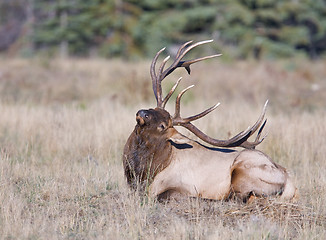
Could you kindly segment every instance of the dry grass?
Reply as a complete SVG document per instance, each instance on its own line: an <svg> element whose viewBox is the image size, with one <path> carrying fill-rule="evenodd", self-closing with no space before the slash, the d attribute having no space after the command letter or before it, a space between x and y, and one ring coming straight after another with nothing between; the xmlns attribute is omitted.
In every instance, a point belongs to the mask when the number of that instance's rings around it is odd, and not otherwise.
<svg viewBox="0 0 326 240"><path fill-rule="evenodd" d="M0 60L0 149L0 235L3 239L185 239L322 239L326 234L326 157L326 62L284 62L272 63L238 62L223 65L216 60L194 66L191 77L186 76L183 71L179 71L164 84L168 87L172 85L173 79L184 76L183 87L196 82L197 87L184 97L182 112L185 115L198 112L220 100L222 104L216 112L195 124L215 137L223 138L246 127L256 119L265 100L270 99L267 129L268 137L259 147L276 161L292 171L295 181L300 190L300 200L296 203L286 203L273 199L260 199L250 204L194 199L186 199L182 202L157 203L130 192L125 183L122 169L121 156L123 146L135 123L135 112L140 108L155 107L148 72L149 62L123 63L119 61L89 60L69 60L65 61L37 59L32 61L18 60ZM173 102L167 108L173 110Z"/></svg>

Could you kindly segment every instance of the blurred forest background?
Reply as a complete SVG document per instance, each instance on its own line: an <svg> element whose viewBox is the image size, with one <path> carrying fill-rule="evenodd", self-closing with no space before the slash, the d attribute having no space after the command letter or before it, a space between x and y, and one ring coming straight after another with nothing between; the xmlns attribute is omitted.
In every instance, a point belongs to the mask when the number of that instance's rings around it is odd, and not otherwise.
<svg viewBox="0 0 326 240"><path fill-rule="evenodd" d="M173 52L175 46L188 40L214 39L217 50L223 50L224 56L241 59L250 58L260 58L269 59L295 57L300 57L314 59L320 58L325 55L326 47L326 0L320 0L162 0L94 0L90 1L80 0L0 0L0 53L6 56L19 56L28 57L36 55L55 56L110 57L121 57L127 59L137 59L145 57L152 57L155 52L163 46L171 46L169 50Z"/></svg>

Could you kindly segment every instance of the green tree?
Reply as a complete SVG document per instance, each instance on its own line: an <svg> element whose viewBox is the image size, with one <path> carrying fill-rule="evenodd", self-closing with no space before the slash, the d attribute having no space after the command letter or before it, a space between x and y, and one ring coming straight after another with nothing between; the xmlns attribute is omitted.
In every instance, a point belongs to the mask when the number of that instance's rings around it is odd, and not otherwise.
<svg viewBox="0 0 326 240"><path fill-rule="evenodd" d="M173 46L189 40L215 39L218 47L223 48L231 56L239 58L246 58L250 57L263 58L293 57L299 54L315 58L325 53L326 49L326 2L322 0L206 0L199 1L189 0L96 0L89 1L79 0L11 0L4 0L0 5L0 33L7 33L6 26L15 19L18 12L23 11L22 19L13 38L0 38L8 40L2 49L8 49L8 45L21 38L22 24L29 17L29 24L34 26L29 32L31 45L36 51L41 50L59 52L63 55L84 56L95 54L107 57L121 56L125 58L132 58L146 56L151 56L163 46ZM27 3L29 11L24 10Z"/></svg>

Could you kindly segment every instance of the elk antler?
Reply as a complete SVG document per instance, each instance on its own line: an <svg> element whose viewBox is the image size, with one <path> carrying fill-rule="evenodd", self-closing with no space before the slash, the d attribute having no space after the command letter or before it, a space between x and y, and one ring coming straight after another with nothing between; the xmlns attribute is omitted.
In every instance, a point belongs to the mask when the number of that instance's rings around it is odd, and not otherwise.
<svg viewBox="0 0 326 240"><path fill-rule="evenodd" d="M207 41L202 41L191 45L192 41L187 42L180 47L176 55L174 62L167 69L163 71L164 68L167 61L169 60L170 56L166 57L163 61L159 68L158 74L156 74L155 67L157 61L159 56L166 48L161 49L155 56L152 62L150 70L152 81L153 90L157 101L157 108L164 108L167 102L173 93L181 79L179 79L172 89L164 99L162 99L162 90L161 83L165 77L172 73L175 69L179 67L184 67L190 75L190 65L197 62L207 59L217 57L222 55L220 54L213 55L186 61L181 61L184 56L192 49L200 45L212 42L214 40L205 40ZM187 45L191 44L190 46Z"/></svg>
<svg viewBox="0 0 326 240"><path fill-rule="evenodd" d="M182 95L194 85L193 85L181 91L176 100L175 114L172 119L174 126L182 126L186 128L192 132L198 137L204 141L214 146L221 147L243 147L249 149L254 149L258 145L265 139L266 135L261 139L260 138L263 129L266 123L267 119L263 122L266 111L268 100L265 102L262 113L254 125L246 130L239 133L235 136L227 140L222 140L214 139L210 137L205 134L190 122L203 117L209 113L216 109L219 103L196 115L186 118L180 118L180 102ZM248 138L254 134L258 129L258 133L254 142L248 142Z"/></svg>
<svg viewBox="0 0 326 240"><path fill-rule="evenodd" d="M175 113L172 120L174 126L181 126L186 128L189 130L202 140L212 145L219 147L242 147L250 149L253 149L264 140L265 136L260 140L260 137L267 120L263 121L265 114L268 101L266 101L261 114L256 123L251 127L246 130L239 133L235 136L227 140L222 140L214 139L206 135L191 123L193 121L203 117L217 108L219 103L196 115L186 118L181 118L180 113L180 103L182 95L195 85L192 85L180 92L176 99ZM191 41L187 42L180 47L173 63L167 69L163 71L166 63L169 59L169 56L165 58L159 68L158 74L156 74L155 67L156 63L161 52L165 51L165 48L161 49L155 56L152 62L150 70L152 81L153 90L157 101L157 107L164 109L167 102L174 92L181 80L181 77L178 80L164 99L162 99L162 90L161 83L165 77L174 71L177 67L184 67L190 75L190 65L203 60L215 57L222 56L219 54L208 56L186 61L181 61L185 54L195 47L207 43L214 41L212 40L206 40L208 41L203 41L187 46L193 42ZM249 142L248 138L254 134L258 129L258 133L254 142Z"/></svg>

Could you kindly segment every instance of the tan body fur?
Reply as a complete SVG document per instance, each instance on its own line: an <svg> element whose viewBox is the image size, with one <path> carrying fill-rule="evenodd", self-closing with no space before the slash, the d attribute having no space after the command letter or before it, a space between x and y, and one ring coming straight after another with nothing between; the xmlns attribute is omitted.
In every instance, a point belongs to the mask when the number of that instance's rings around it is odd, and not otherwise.
<svg viewBox="0 0 326 240"><path fill-rule="evenodd" d="M153 196L158 196L168 191L170 195L176 192L189 196L220 200L225 199L233 195L242 199L248 198L251 194L259 196L267 196L279 194L286 199L291 199L295 193L295 188L288 174L284 168L274 163L266 155L259 151L255 150L232 151L225 149L211 148L207 148L194 141L182 136L182 144L176 143L181 141L179 134L177 141L173 142L171 161L170 165L167 167L156 176L150 186L150 194Z"/></svg>

